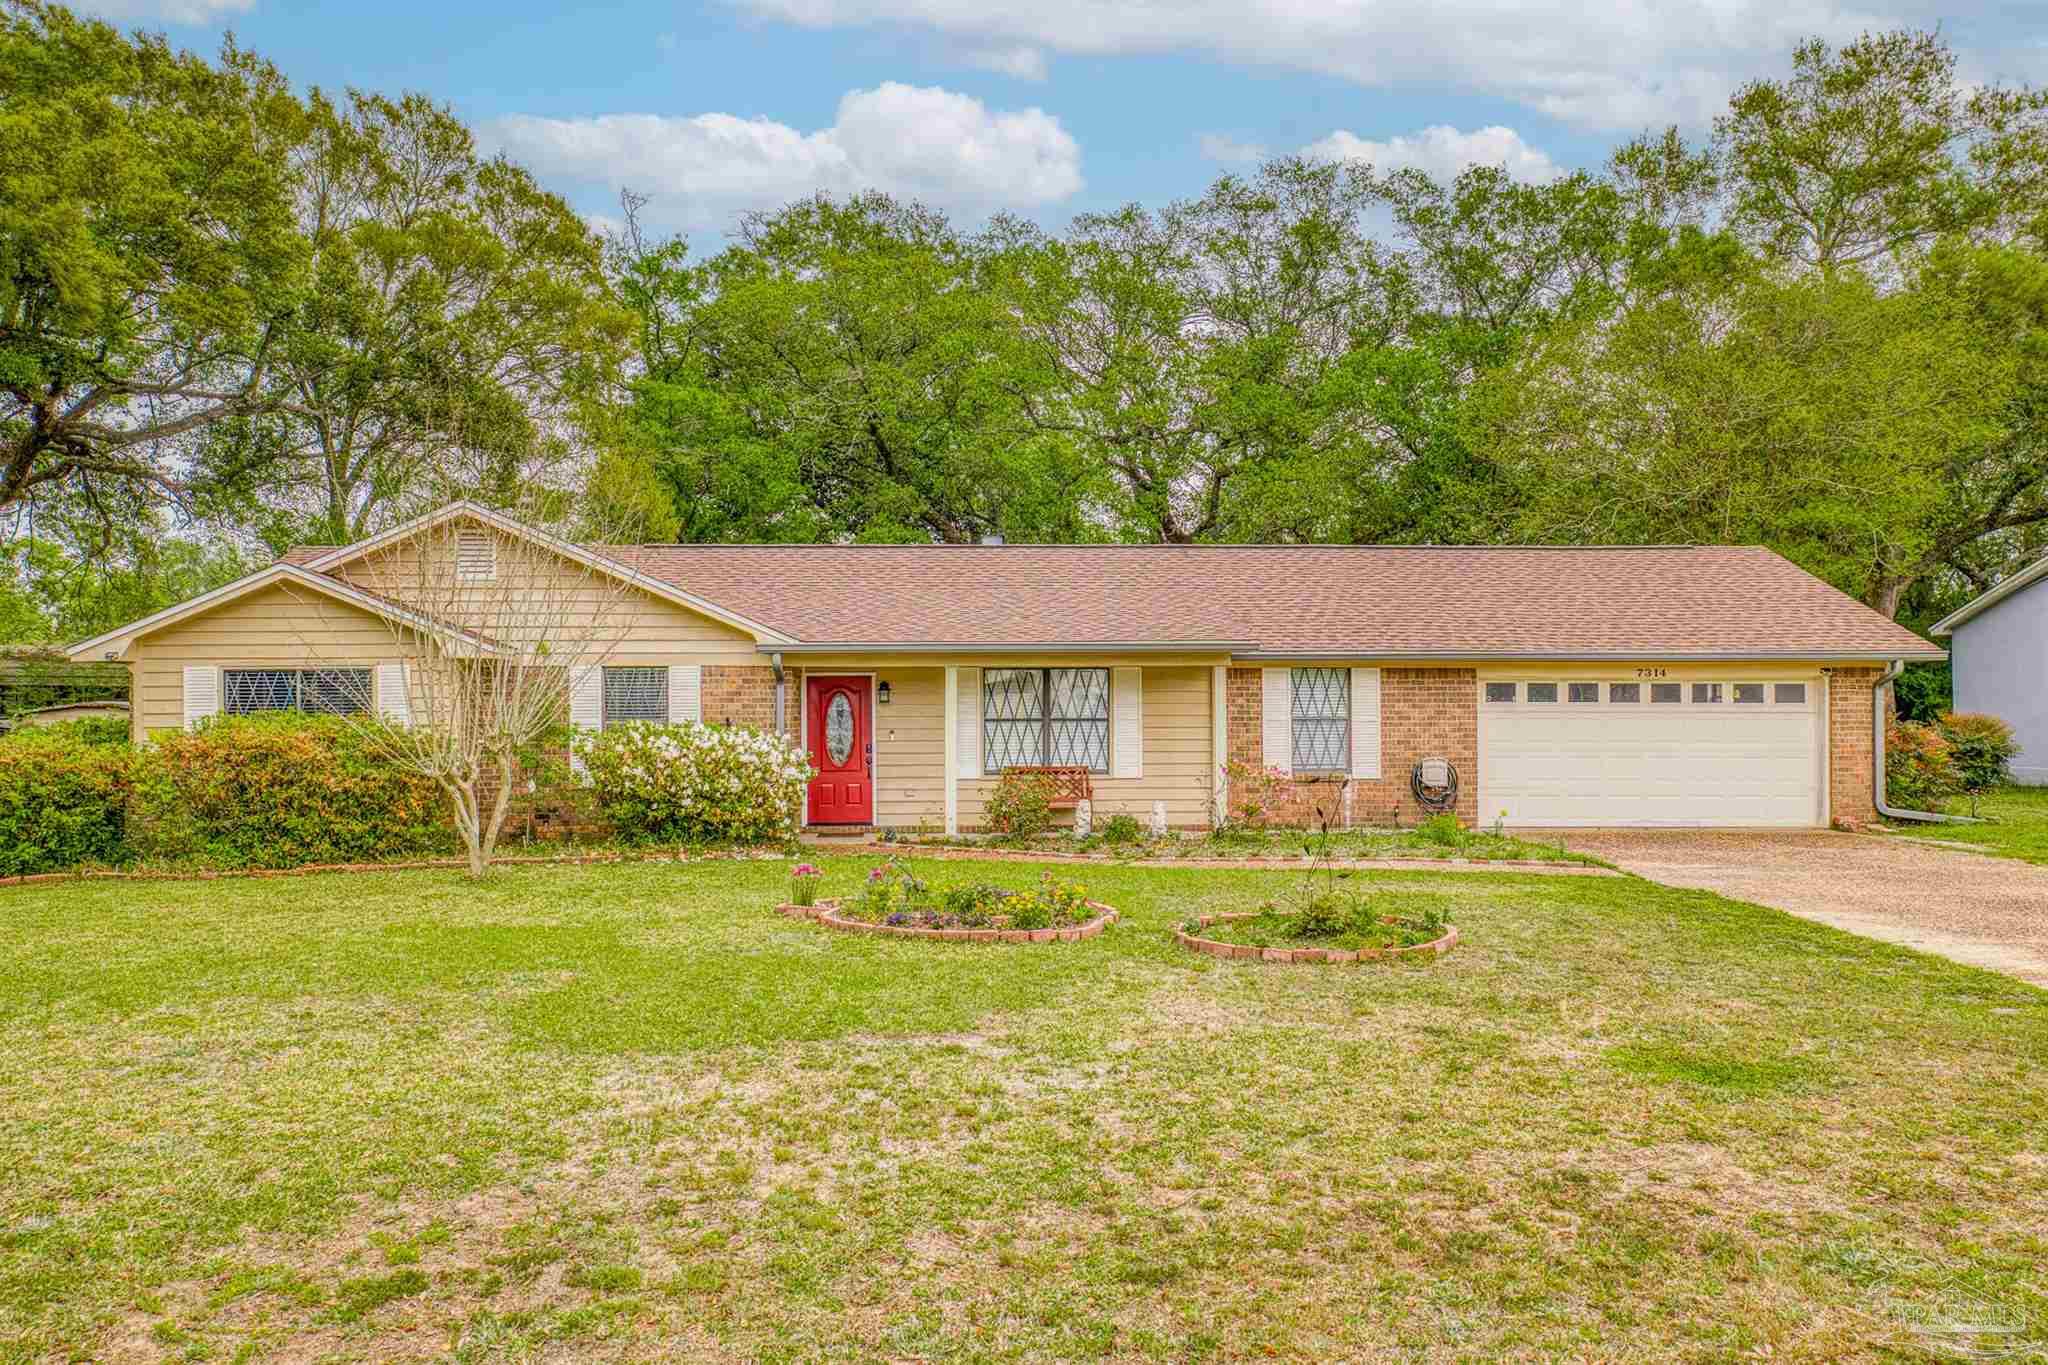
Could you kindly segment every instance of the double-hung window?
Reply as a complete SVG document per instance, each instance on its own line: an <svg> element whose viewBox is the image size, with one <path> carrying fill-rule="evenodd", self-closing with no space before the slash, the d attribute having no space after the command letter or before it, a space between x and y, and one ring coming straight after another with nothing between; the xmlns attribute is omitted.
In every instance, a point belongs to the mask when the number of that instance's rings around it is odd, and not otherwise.
<svg viewBox="0 0 2048 1365"><path fill-rule="evenodd" d="M1297 668L1292 670L1292 769L1297 773L1350 771L1351 674L1348 668Z"/></svg>
<svg viewBox="0 0 2048 1365"><path fill-rule="evenodd" d="M662 666L606 666L602 672L602 723L605 728L627 721L646 721L665 723L669 720L669 669Z"/></svg>
<svg viewBox="0 0 2048 1365"><path fill-rule="evenodd" d="M365 668L329 668L321 669L224 669L222 711L237 715L292 710L320 714L361 714L370 710L372 697L372 670Z"/></svg>
<svg viewBox="0 0 2048 1365"><path fill-rule="evenodd" d="M1075 766L1106 774L1109 770L1110 670L1097 668L991 669L983 670L983 747L989 772L1020 766Z"/></svg>

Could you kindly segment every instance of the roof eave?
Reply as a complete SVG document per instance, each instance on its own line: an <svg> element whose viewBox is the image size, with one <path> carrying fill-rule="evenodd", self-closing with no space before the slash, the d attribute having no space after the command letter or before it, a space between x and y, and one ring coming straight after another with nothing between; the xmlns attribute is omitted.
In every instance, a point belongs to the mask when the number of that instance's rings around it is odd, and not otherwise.
<svg viewBox="0 0 2048 1365"><path fill-rule="evenodd" d="M1928 632L1932 635L1943 636L1952 634L1954 629L2045 577L2048 577L2048 556L2044 556L1981 594L1933 625Z"/></svg>
<svg viewBox="0 0 2048 1365"><path fill-rule="evenodd" d="M1057 654L1150 653L1234 655L1249 647L1249 641L1009 641L987 642L930 641L885 641L829 642L810 641L760 644L756 649L762 653L803 654L945 653L966 654Z"/></svg>
<svg viewBox="0 0 2048 1365"><path fill-rule="evenodd" d="M1431 651L1325 650L1264 649L1239 652L1235 657L1247 660L1335 660L1364 659L1393 662L1490 661L1512 662L1639 661L1733 662L1779 660L1812 660L1826 662L1888 662L1893 660L1932 661L1947 658L1947 651L1929 648L1844 651L1838 648L1781 648L1732 651L1677 651L1653 649L1508 651L1473 649Z"/></svg>

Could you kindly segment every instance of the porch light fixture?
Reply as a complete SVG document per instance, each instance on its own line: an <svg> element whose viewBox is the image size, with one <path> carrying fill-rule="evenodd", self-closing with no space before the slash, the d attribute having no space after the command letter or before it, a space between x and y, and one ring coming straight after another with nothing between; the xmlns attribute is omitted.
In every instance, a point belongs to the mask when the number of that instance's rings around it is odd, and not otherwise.
<svg viewBox="0 0 2048 1365"><path fill-rule="evenodd" d="M878 683L876 696L877 704L882 705L889 704L891 699L891 690L890 683L885 680Z"/></svg>

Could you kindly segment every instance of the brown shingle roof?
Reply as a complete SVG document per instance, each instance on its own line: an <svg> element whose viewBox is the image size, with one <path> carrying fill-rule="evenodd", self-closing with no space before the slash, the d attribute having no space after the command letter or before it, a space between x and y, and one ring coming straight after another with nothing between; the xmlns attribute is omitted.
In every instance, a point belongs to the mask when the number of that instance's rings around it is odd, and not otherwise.
<svg viewBox="0 0 2048 1365"><path fill-rule="evenodd" d="M1829 657L1939 654L1930 644L1762 547L1503 548L1346 546L1038 546L656 545L605 548L604 552L645 573L807 643L984 645L1230 642L1241 652L1390 656Z"/></svg>

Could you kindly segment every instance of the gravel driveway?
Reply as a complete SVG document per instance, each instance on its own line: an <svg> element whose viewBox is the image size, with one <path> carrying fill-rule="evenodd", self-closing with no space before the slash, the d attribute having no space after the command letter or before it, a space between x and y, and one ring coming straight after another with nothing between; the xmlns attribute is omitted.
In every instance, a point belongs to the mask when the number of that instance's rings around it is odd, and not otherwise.
<svg viewBox="0 0 2048 1365"><path fill-rule="evenodd" d="M1626 870L1667 885L1710 890L1735 899L1766 905L1850 931L2000 971L2048 989L2048 867L1875 835L1812 831L1587 830L1561 832L1568 846L1605 858ZM1541 831L1533 837L1554 841L1560 831Z"/></svg>

